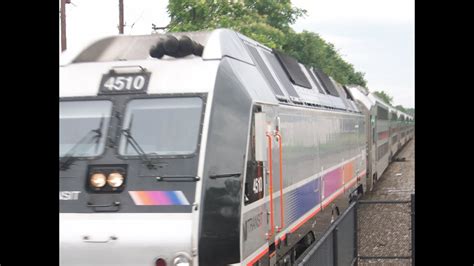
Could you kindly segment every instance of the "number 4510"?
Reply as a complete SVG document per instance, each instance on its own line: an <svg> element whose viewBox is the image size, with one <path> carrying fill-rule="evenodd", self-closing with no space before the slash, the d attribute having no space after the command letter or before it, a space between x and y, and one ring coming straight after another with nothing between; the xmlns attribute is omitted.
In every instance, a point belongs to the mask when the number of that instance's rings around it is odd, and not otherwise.
<svg viewBox="0 0 474 266"><path fill-rule="evenodd" d="M127 77L111 77L104 83L104 87L108 89L109 90L142 90L145 84L145 78L142 76L136 76L134 77L131 76Z"/></svg>

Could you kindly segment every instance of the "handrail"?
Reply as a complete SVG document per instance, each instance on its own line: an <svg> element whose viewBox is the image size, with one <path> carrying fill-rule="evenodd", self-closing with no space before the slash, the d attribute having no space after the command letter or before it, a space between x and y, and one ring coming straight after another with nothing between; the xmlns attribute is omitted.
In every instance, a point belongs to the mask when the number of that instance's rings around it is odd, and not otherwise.
<svg viewBox="0 0 474 266"><path fill-rule="evenodd" d="M279 230L280 232L284 227L284 215L283 196L283 174L282 167L283 163L282 158L282 137L280 133L278 132L276 132L276 136L278 137L279 145L279 165L280 185L280 215L281 219L280 220L281 224Z"/></svg>
<svg viewBox="0 0 474 266"><path fill-rule="evenodd" d="M269 172L269 179L270 177L269 184L270 204L270 227L271 225L270 233L267 238L269 239L273 236L274 232L274 217L273 212L274 214L273 207L273 181L272 160L272 135L267 132L266 136L268 140L268 152Z"/></svg>

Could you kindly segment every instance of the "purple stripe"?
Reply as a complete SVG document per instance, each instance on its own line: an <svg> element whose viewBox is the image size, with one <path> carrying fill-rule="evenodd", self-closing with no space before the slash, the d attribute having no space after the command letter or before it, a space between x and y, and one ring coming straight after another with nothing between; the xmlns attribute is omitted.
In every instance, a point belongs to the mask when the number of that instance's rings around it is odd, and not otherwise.
<svg viewBox="0 0 474 266"><path fill-rule="evenodd" d="M342 186L342 171L341 167L327 173L323 176L324 192L324 197L326 198L332 194L338 189Z"/></svg>

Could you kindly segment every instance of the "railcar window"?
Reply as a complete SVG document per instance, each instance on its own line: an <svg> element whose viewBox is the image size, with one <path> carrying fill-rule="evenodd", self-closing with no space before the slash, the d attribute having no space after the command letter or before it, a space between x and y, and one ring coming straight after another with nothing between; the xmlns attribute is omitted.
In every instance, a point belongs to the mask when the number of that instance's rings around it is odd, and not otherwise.
<svg viewBox="0 0 474 266"><path fill-rule="evenodd" d="M388 148L389 150L388 143L388 142L378 147L377 151L378 155L377 153L377 158L380 159L388 153Z"/></svg>
<svg viewBox="0 0 474 266"><path fill-rule="evenodd" d="M316 86L318 90L321 94L325 94L323 90L318 83L315 76L314 75L314 74L310 69L309 67L305 65L305 67L310 77Z"/></svg>
<svg viewBox="0 0 474 266"><path fill-rule="evenodd" d="M347 88L346 86L342 85L342 87L344 90L346 94L347 98L348 99L354 101L354 100L351 94Z"/></svg>
<svg viewBox="0 0 474 266"><path fill-rule="evenodd" d="M255 47L252 46L247 44L246 46L250 52L253 58L255 63L265 77L268 83L268 84L273 91L276 96L278 96L282 98L287 98L283 93L279 87L279 86L268 68Z"/></svg>
<svg viewBox="0 0 474 266"><path fill-rule="evenodd" d="M65 101L60 103L60 147L59 154L61 158L66 155L74 157L90 157L100 155L104 149L106 136L112 108L112 103L109 101Z"/></svg>
<svg viewBox="0 0 474 266"><path fill-rule="evenodd" d="M328 75L327 75L322 71L318 69L314 68L314 71L318 78L322 81L323 85L328 93L329 94L336 97L339 97L337 90L334 85L330 79Z"/></svg>
<svg viewBox="0 0 474 266"><path fill-rule="evenodd" d="M394 112L392 112L391 115L391 119L392 121L396 121L398 118L397 119L397 114Z"/></svg>
<svg viewBox="0 0 474 266"><path fill-rule="evenodd" d="M322 87L323 91L324 89L325 94L331 95L330 91L326 88L320 77L319 78L316 72L316 70L317 69L313 68L312 72L315 77L318 77L321 82L320 83Z"/></svg>
<svg viewBox="0 0 474 266"><path fill-rule="evenodd" d="M299 96L295 89L291 84L289 79L285 73L284 69L283 69L275 55L270 53L266 51L263 52L271 67L274 71L279 80L290 96L294 97L299 98Z"/></svg>
<svg viewBox="0 0 474 266"><path fill-rule="evenodd" d="M294 58L288 55L282 53L273 49L273 51L278 59L286 74L293 84L306 88L311 89L311 86L309 81L305 75L304 74L297 60Z"/></svg>
<svg viewBox="0 0 474 266"><path fill-rule="evenodd" d="M394 135L392 138L392 145L396 143L398 139L398 135Z"/></svg>
<svg viewBox="0 0 474 266"><path fill-rule="evenodd" d="M131 134L146 154L163 156L182 155L187 155L195 153L199 136L203 102L201 98L197 97L181 97L179 98L168 98L140 99L129 101L125 115L123 125L123 129L129 129ZM130 145L125 136L122 136L119 149L120 155L138 155L136 150Z"/></svg>
<svg viewBox="0 0 474 266"><path fill-rule="evenodd" d="M252 121L251 126L249 146L247 158L247 165L245 183L245 192L244 201L245 205L249 204L263 198L264 196L263 164L261 161L256 161L255 154L255 128L254 124L255 119L255 115L252 115ZM258 110L256 107L254 111Z"/></svg>
<svg viewBox="0 0 474 266"><path fill-rule="evenodd" d="M388 120L388 110L385 109L379 106L377 106L377 115L378 119L383 120Z"/></svg>

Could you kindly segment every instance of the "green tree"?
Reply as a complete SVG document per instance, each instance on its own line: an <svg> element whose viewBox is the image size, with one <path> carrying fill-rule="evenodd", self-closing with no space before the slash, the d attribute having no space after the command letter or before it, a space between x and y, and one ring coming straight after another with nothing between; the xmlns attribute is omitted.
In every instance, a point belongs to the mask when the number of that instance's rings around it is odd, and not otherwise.
<svg viewBox="0 0 474 266"><path fill-rule="evenodd" d="M285 52L295 57L300 62L320 69L340 83L344 85L349 84L354 84L366 87L366 82L364 78L364 73L356 72L352 64L345 62L335 49L334 45L324 40L316 33L305 31L298 33L292 31L288 33L287 41L283 48Z"/></svg>
<svg viewBox="0 0 474 266"><path fill-rule="evenodd" d="M393 107L405 113L408 113L406 109L401 105L396 105L398 106Z"/></svg>
<svg viewBox="0 0 474 266"><path fill-rule="evenodd" d="M405 108L407 113L408 113L413 116L415 115L415 108Z"/></svg>
<svg viewBox="0 0 474 266"><path fill-rule="evenodd" d="M306 10L291 6L291 0L244 0L245 6L251 10L255 11L261 16L265 18L266 23L275 28L284 31L282 32L287 32L291 29L290 26L291 24L295 23L298 18L304 16L307 12Z"/></svg>
<svg viewBox="0 0 474 266"><path fill-rule="evenodd" d="M300 17L306 14L306 10L291 6L291 0L170 0L167 8L171 21L169 27L170 32L197 31L210 30L218 28L229 28L239 32L271 48L277 49L293 56L304 64L319 68L343 85L354 84L366 87L366 82L364 78L364 73L355 71L354 67L341 58L334 45L323 40L318 34L305 31L297 34L290 26Z"/></svg>
<svg viewBox="0 0 474 266"><path fill-rule="evenodd" d="M383 101L391 106L392 106L393 97L390 96L390 95L383 91L375 91L372 93Z"/></svg>
<svg viewBox="0 0 474 266"><path fill-rule="evenodd" d="M407 114L414 116L415 114L415 109L413 108L405 108L405 107L401 105L396 105L398 106L393 107Z"/></svg>
<svg viewBox="0 0 474 266"><path fill-rule="evenodd" d="M299 17L305 14L305 10L292 7L289 0L267 0L259 1L255 0L235 1L201 0L170 0L167 9L171 19L169 27L170 32L193 31L210 30L218 28L229 28L237 31L271 48L281 48L286 40L285 34L290 28L290 23L293 23Z"/></svg>

